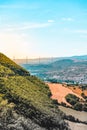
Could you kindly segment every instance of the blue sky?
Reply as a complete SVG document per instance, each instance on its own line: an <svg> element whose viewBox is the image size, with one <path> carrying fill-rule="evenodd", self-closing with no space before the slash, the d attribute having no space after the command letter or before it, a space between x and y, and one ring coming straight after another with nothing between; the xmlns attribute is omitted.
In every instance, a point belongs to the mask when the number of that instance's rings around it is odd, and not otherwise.
<svg viewBox="0 0 87 130"><path fill-rule="evenodd" d="M17 58L25 58L27 55L29 58L44 57L59 57L63 56L82 55L87 54L87 0L0 0L0 52L4 53L10 57L12 58L14 56Z"/></svg>

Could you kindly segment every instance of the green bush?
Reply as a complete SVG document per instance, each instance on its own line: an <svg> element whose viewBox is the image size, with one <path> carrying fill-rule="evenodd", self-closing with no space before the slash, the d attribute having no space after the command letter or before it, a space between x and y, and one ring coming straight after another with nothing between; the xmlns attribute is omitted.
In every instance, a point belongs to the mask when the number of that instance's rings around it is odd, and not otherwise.
<svg viewBox="0 0 87 130"><path fill-rule="evenodd" d="M52 100L53 104L58 105L59 104L57 100L55 99Z"/></svg>
<svg viewBox="0 0 87 130"><path fill-rule="evenodd" d="M65 96L66 101L72 105L72 106L76 104L79 100L80 99L76 96L72 94L68 94L67 96L66 94L66 98Z"/></svg>
<svg viewBox="0 0 87 130"><path fill-rule="evenodd" d="M61 101L61 105L65 107L66 107L66 103L62 102Z"/></svg>
<svg viewBox="0 0 87 130"><path fill-rule="evenodd" d="M83 106L81 102L80 104L79 102L75 104L74 107L75 110L82 111Z"/></svg>

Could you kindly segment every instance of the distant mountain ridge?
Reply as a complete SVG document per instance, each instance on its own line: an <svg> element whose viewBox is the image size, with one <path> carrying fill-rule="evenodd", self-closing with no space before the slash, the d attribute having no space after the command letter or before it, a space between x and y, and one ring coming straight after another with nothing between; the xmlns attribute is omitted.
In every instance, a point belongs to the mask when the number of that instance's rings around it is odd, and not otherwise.
<svg viewBox="0 0 87 130"><path fill-rule="evenodd" d="M73 59L82 60L87 60L87 55L82 55L80 56L74 56L70 57Z"/></svg>
<svg viewBox="0 0 87 130"><path fill-rule="evenodd" d="M40 58L33 58L35 59L30 58L32 59L27 58L23 59L13 59L13 61L14 61L18 64L45 64L52 63L58 60L68 59L75 60L86 60L87 62L87 55L80 55L82 56L77 56L63 57L54 57L42 58L38 57Z"/></svg>

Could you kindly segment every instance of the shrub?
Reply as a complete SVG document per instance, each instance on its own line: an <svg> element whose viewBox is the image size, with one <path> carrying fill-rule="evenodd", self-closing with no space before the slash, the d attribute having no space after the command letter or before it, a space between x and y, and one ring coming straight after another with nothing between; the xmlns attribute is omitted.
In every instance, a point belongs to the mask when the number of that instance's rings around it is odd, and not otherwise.
<svg viewBox="0 0 87 130"><path fill-rule="evenodd" d="M52 104L58 105L58 101L55 99L51 101L54 103Z"/></svg>
<svg viewBox="0 0 87 130"><path fill-rule="evenodd" d="M77 110L82 111L82 105L83 107L82 103L78 103L80 102L76 103L74 106L74 109Z"/></svg>
<svg viewBox="0 0 87 130"><path fill-rule="evenodd" d="M72 105L75 105L79 100L80 99L76 96L72 94L68 94L68 96L67 94L65 98L66 100L66 101Z"/></svg>
<svg viewBox="0 0 87 130"><path fill-rule="evenodd" d="M61 105L65 107L66 107L66 103L62 102L61 101Z"/></svg>

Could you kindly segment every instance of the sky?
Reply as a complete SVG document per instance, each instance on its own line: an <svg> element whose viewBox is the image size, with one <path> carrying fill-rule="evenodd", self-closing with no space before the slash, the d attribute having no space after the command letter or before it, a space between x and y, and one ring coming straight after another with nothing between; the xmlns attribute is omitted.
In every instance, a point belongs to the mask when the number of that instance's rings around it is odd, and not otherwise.
<svg viewBox="0 0 87 130"><path fill-rule="evenodd" d="M87 53L87 0L0 0L0 52L1 52L5 54L11 58L13 57L18 58L24 58L27 56L28 58L49 57L60 57L78 55L86 55Z"/></svg>

